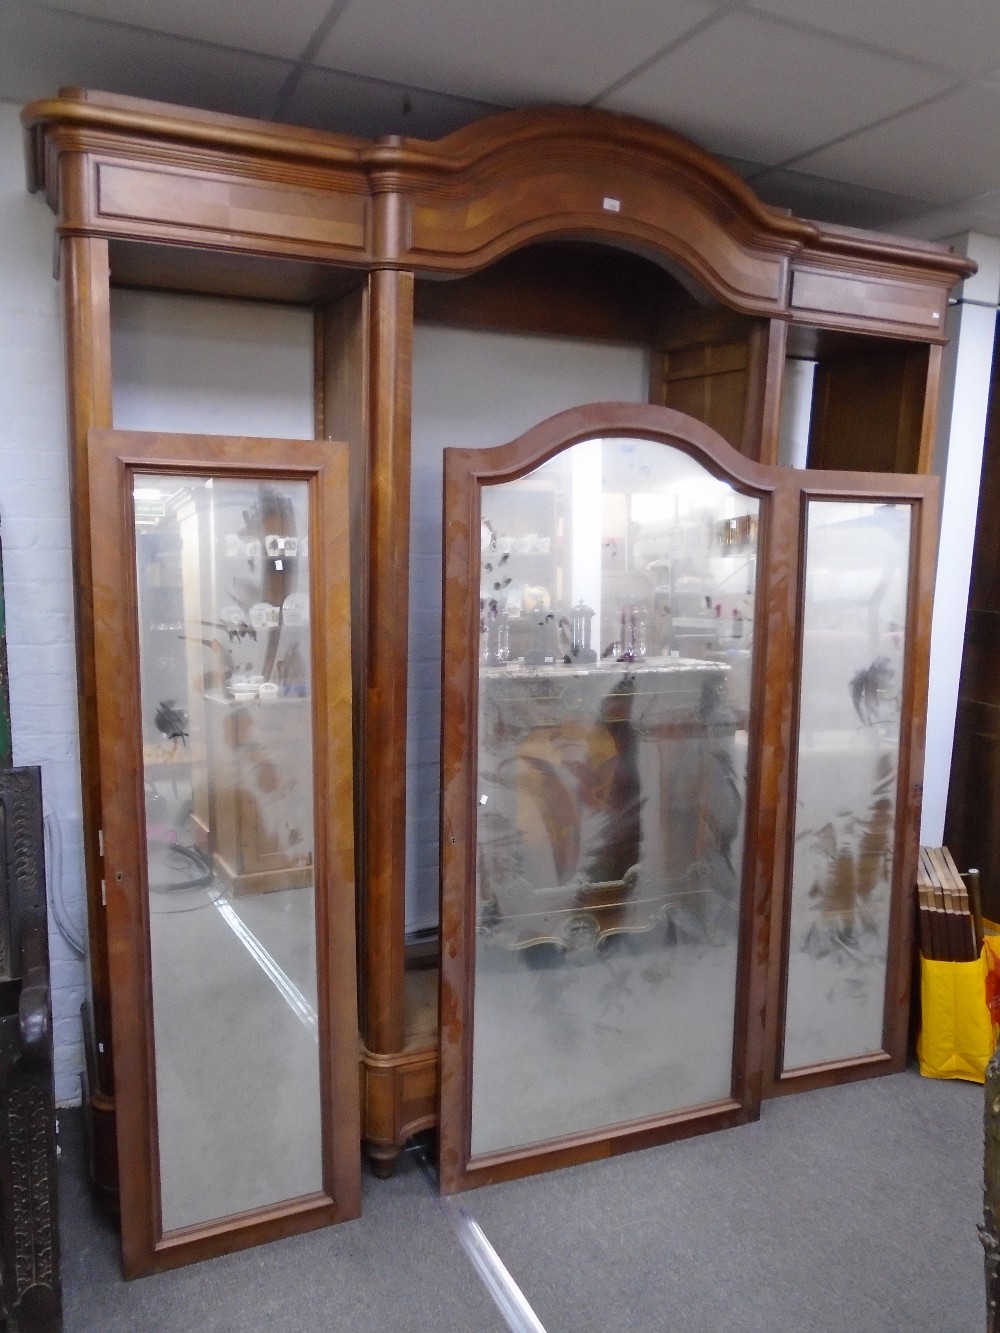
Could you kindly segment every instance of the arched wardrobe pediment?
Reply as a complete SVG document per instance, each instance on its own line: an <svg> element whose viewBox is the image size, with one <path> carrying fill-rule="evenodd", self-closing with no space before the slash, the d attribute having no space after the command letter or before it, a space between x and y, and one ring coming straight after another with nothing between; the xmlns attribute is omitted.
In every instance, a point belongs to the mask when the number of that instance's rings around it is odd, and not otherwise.
<svg viewBox="0 0 1000 1333"><path fill-rule="evenodd" d="M98 674L111 615L93 569L106 524L91 486L90 449L106 449L117 424L112 344L122 296L199 298L295 308L310 319L312 462L322 472L323 445L347 444L348 487L334 511L349 524L355 864L359 930L362 1135L375 1170L388 1173L408 1136L438 1123L439 1043L455 1040L455 973L441 991L449 1008L439 1023L437 925L441 562L472 539L440 505L444 447L484 451L516 438L533 440L524 459L547 437L556 457L576 427L686 442L710 472L740 477L761 500L755 535L768 565L753 595L770 630L753 683L755 706L771 713L774 744L758 758L752 897L758 953L786 930L796 847L778 790L813 773L786 767L798 735L826 734L825 713L799 716L793 662L808 672L813 629L850 676L891 654L831 628L821 579L814 626L790 564L804 548L829 550L837 507L862 488L858 506L889 506L898 521L877 539L896 552L905 508L912 556L907 589L924 588L930 557L925 525L948 294L972 266L947 248L800 219L764 204L723 164L663 127L589 108L509 111L432 142L397 136L370 141L72 88L23 109L29 184L54 210L65 305L90 953L87 1110L96 1183L121 1206L129 1272L162 1267L309 1224L310 1213L263 1210L240 1238L209 1220L196 1236L156 1234L134 1164L150 1161L156 1128L154 1077L126 1000L142 981L124 961L136 920L114 888L106 906L101 888L123 832L109 824L113 777L101 759ZM779 1057L799 975L741 962L741 1116L764 1094L897 1067L904 1058L908 925L887 945L887 1020L876 1051ZM921 709L929 603L914 591L906 614L908 656L891 690L873 678L854 717L876 735L890 697L900 702L899 801L894 873L905 873L917 836L908 763L917 764L919 737L906 731ZM574 625L551 562L559 533L541 530L544 487L527 488L537 525L509 536L534 573L519 580ZM718 514L720 547L698 557L716 572L750 533L749 513ZM675 549L654 552L639 572L661 612L670 601L655 571L679 570ZM220 801L199 806L204 847L228 867ZM293 685L286 673L211 698L227 736L229 705L248 708L254 687ZM324 710L345 707L343 663L311 716L316 735L325 732ZM690 607L670 618L700 622L667 651L686 655L704 627ZM622 531L614 549L645 558L659 540L650 528L637 549ZM321 1124L336 1127L338 1092L328 1083ZM720 593L715 604L738 626L745 609ZM275 448L274 468L294 468L294 447ZM611 732L593 743L610 760L616 742ZM239 631L231 599L218 620ZM230 533L237 557L255 539ZM774 894L762 887L762 864L773 869ZM508 647L529 636L522 623L507 635ZM859 508L857 534L876 527ZM622 518L624 490L606 507ZM241 888L257 872L233 867ZM445 705L445 746L456 715ZM599 590L607 614L618 592ZM279 613L256 609L261 628Z"/></svg>

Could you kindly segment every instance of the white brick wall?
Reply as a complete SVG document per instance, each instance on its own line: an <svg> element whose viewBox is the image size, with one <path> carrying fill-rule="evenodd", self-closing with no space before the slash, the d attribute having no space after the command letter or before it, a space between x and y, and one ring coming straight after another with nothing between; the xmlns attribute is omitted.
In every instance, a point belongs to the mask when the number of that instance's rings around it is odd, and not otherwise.
<svg viewBox="0 0 1000 1333"><path fill-rule="evenodd" d="M26 193L19 107L0 103L0 535L3 551L14 763L41 766L45 809L58 825L62 892L76 929L84 931L84 910L76 683L73 626L63 349L59 290L52 273L54 218L41 198ZM82 1048L79 1012L85 992L84 965L60 935L49 912L57 1101L78 1101Z"/></svg>

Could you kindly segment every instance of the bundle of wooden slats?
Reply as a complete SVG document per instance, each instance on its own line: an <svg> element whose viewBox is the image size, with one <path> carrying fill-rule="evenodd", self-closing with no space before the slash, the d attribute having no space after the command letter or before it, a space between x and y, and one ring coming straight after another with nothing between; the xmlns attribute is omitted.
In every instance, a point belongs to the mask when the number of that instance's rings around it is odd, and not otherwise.
<svg viewBox="0 0 1000 1333"><path fill-rule="evenodd" d="M982 946L983 930L978 871L970 871L964 876L960 874L947 848L920 847L917 881L919 939L921 953L928 959L959 962L977 959Z"/></svg>

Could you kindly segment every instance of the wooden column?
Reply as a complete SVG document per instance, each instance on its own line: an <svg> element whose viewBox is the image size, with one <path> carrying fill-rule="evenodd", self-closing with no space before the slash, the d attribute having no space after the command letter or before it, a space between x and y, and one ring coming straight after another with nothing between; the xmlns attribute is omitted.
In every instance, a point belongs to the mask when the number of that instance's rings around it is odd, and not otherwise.
<svg viewBox="0 0 1000 1333"><path fill-rule="evenodd" d="M358 855L361 902L361 951L362 1099L363 1137L373 1170L380 1176L391 1175L408 1128L414 1076L422 1094L428 1058L433 1066L433 1049L416 1058L406 1051L405 960L405 861L411 366L414 282L412 274L381 268L370 273L368 292L369 366L368 377L367 548L353 552L365 565L358 571L367 594L364 620L354 628L360 639L364 688L360 711Z"/></svg>
<svg viewBox="0 0 1000 1333"><path fill-rule="evenodd" d="M751 343L751 353L747 400L741 451L746 456L770 466L778 464L781 394L783 381L788 328L786 321L774 319L755 331Z"/></svg>
<svg viewBox="0 0 1000 1333"><path fill-rule="evenodd" d="M84 1005L84 1030L87 1053L88 1105L84 1108L90 1122L91 1172L96 1186L111 1210L117 1211L117 1156L114 1121L114 1079L110 1009L110 989L105 911L102 899L101 814L100 778L97 733L90 520L88 494L87 435L90 428L112 426L110 327L110 285L107 241L70 236L61 243L61 269L67 354L66 367L71 509L73 533L77 667L81 749L83 828L89 946L90 1006Z"/></svg>
<svg viewBox="0 0 1000 1333"><path fill-rule="evenodd" d="M411 360L414 286L412 274L386 269L373 271L370 280L369 519L366 693L364 727L365 776L364 780L365 836L363 855L363 949L366 983L363 1005L364 1043L373 1054L398 1052L403 1042L405 787L409 520Z"/></svg>

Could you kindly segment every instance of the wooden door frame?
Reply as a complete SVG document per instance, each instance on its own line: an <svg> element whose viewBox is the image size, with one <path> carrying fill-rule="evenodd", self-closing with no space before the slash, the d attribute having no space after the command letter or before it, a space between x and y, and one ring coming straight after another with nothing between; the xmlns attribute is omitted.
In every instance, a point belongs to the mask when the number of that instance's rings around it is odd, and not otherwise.
<svg viewBox="0 0 1000 1333"><path fill-rule="evenodd" d="M123 1263L126 1277L177 1266L359 1215L360 1208L358 1045L355 950L347 448L330 442L257 439L91 429L88 436L98 735L102 756L103 864L114 1042ZM143 833L143 780L134 532L130 477L134 471L304 481L309 485L312 636L317 966L323 1191L163 1235L160 1219L148 892Z"/></svg>
<svg viewBox="0 0 1000 1333"><path fill-rule="evenodd" d="M916 882L924 759L932 602L937 550L938 479L934 476L843 472L789 471L797 491L799 516L796 563L794 631L789 656L794 693L786 763L787 806L783 825L780 873L773 905L772 938L776 945L770 950L763 1096L769 1097L902 1070L908 1060L913 948L913 887ZM806 516L809 503L823 500L865 503L907 504L912 508L905 635L907 642L900 700L900 729L882 1037L882 1047L866 1054L782 1070L792 889L791 878L795 825L793 815L797 780L797 740L802 703L801 674L806 563Z"/></svg>
<svg viewBox="0 0 1000 1333"><path fill-rule="evenodd" d="M471 1149L472 1026L475 922L472 901L476 885L475 836L479 612L478 608L480 487L525 475L564 449L584 439L639 436L683 449L714 474L761 500L761 546L766 549L779 473L741 455L706 425L665 407L626 403L598 403L559 413L509 444L486 450L445 450L445 530L441 844L442 856L440 1013L439 1178L444 1193L609 1155L756 1119L760 1104L764 986L760 934L770 908L770 854L765 846L777 800L778 771L765 771L759 757L777 749L777 737L764 735L765 718L780 726L780 710L760 705L781 664L764 659L770 635L755 636L753 734L747 784L747 826L766 830L759 841L748 837L742 872L731 1096L710 1105L577 1134L524 1149L513 1149L473 1159ZM781 585L767 578L758 595L758 609L766 620L781 611Z"/></svg>

